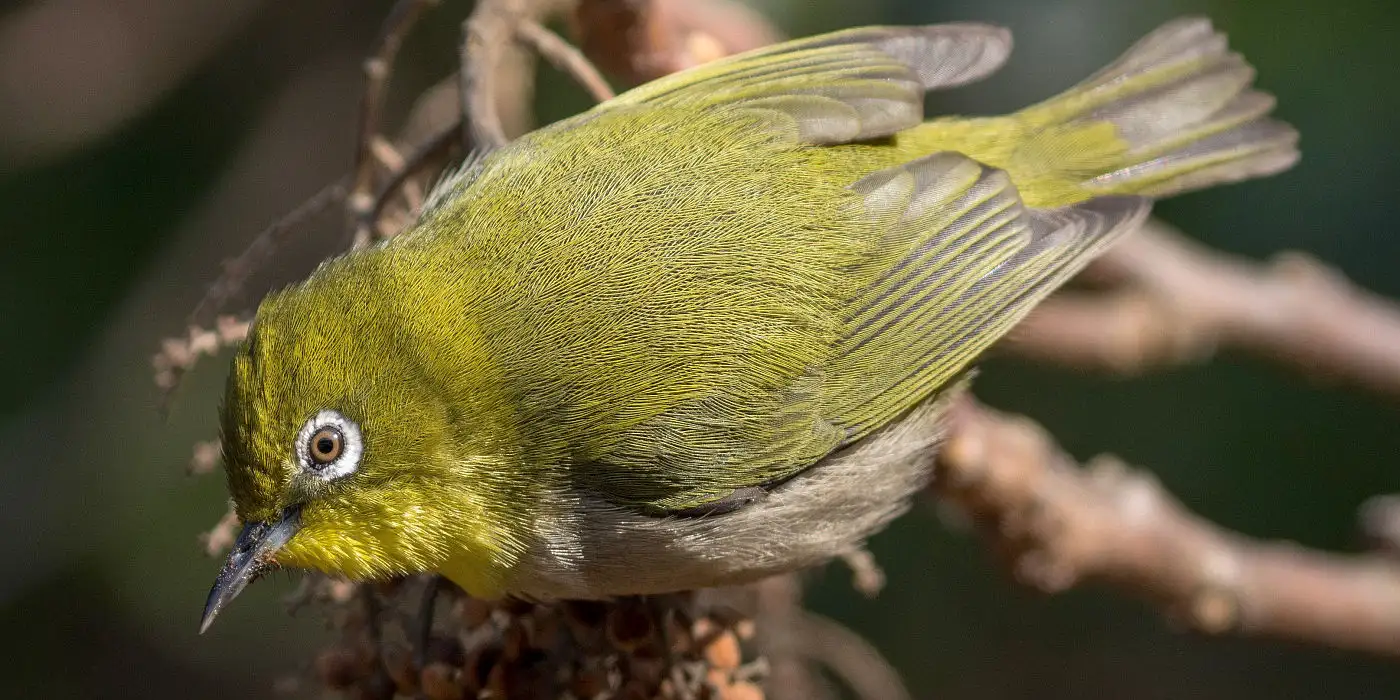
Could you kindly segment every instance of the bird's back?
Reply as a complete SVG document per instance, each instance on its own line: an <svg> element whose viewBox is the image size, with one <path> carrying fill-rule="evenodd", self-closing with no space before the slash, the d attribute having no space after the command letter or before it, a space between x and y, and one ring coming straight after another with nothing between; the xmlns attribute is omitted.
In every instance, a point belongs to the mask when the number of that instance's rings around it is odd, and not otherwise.
<svg viewBox="0 0 1400 700"><path fill-rule="evenodd" d="M450 258L452 264L436 265L442 287L473 290L462 309L520 401L521 420L534 427L535 448L543 461L557 457L588 471L598 488L633 502L678 506L742 479L754 484L771 481L827 453L843 439L839 430L814 422L823 366L842 331L842 308L860 282L852 273L876 242L847 174L814 169L799 144L764 126L762 115L711 114L639 107L594 116L564 139L535 134L481 164L463 198L429 215L405 253Z"/></svg>
<svg viewBox="0 0 1400 700"><path fill-rule="evenodd" d="M980 25L852 29L737 56L643 86L570 120L532 133L440 187L419 227L396 246L422 270L409 279L435 305L446 295L462 310L454 322L489 359L539 464L615 501L667 512L704 505L735 491L782 480L905 413L948 384L1038 301L1145 216L1151 202L1138 194L1159 196L1276 171L1297 159L1294 131L1266 117L1273 100L1247 88L1253 73L1206 21L1184 20L1160 28L1117 62L1065 94L1005 118L922 121L922 91L975 80L1001 64L1010 45L1005 32Z"/></svg>

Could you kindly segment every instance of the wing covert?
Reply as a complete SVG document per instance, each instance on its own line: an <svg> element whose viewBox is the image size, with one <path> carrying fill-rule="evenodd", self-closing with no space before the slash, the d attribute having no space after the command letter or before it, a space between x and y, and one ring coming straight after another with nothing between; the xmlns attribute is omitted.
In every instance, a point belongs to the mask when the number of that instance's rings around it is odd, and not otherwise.
<svg viewBox="0 0 1400 700"><path fill-rule="evenodd" d="M595 110L641 105L694 109L743 108L775 110L796 120L801 140L810 144L832 144L885 137L922 122L924 90L958 86L984 77L1003 65L1012 45L1009 31L987 24L961 23L914 27L875 27L840 31L763 48L711 62L647 83L598 106Z"/></svg>

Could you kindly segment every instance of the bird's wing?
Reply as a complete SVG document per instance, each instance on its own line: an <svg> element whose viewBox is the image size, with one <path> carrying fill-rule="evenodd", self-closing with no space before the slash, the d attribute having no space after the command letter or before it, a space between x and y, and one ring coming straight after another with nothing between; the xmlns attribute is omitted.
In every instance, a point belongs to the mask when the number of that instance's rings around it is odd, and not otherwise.
<svg viewBox="0 0 1400 700"><path fill-rule="evenodd" d="M611 497L667 512L700 511L742 504L758 486L779 482L907 412L947 385L1049 293L1114 238L1135 228L1147 214L1151 202L1140 197L1107 197L1053 210L1027 209L1005 173L947 151L874 173L849 188L863 201L872 241L859 261L842 267L852 290L833 310L835 333L794 336L823 341L822 358L796 353L741 359L735 371L768 380L743 383L751 393L719 389L671 405L621 432L603 459L586 474ZM782 371L794 372L780 384L770 381ZM788 252L795 257L803 244L799 239ZM637 478L637 468L651 471L650 478ZM799 347L796 343L773 346L785 351ZM730 309L715 309L717 318Z"/></svg>
<svg viewBox="0 0 1400 700"><path fill-rule="evenodd" d="M534 143L623 114L643 114L722 111L759 116L772 137L792 143L828 145L886 137L919 124L923 118L923 95L926 90L953 87L978 80L997 70L1007 59L1012 45L1010 33L1002 28L978 23L953 23L918 27L870 27L845 30L769 46L706 63L639 86L578 115L526 135L496 156L503 161ZM422 217L427 220L474 183L489 167L489 155L481 152L443 176L428 195Z"/></svg>
<svg viewBox="0 0 1400 700"><path fill-rule="evenodd" d="M821 390L822 416L845 432L844 444L858 439L917 404L965 370L973 360L1023 318L1036 303L1080 269L1113 239L1136 228L1150 211L1150 201L1137 196L1104 197L1057 209L1026 208L1007 174L955 153L941 152L871 174L851 186L863 197L867 215L877 220L884 237L855 274L866 282L847 307L843 337L834 347Z"/></svg>
<svg viewBox="0 0 1400 700"><path fill-rule="evenodd" d="M1000 27L972 23L957 23L918 27L868 27L835 32L763 48L707 63L645 84L598 106L595 112L640 105L698 110L717 106L778 110L795 120L804 143L829 144L884 137L918 124L922 120L924 91L960 85L983 78L1003 65L1011 49L1011 34Z"/></svg>
<svg viewBox="0 0 1400 700"><path fill-rule="evenodd" d="M492 272L475 305L483 334L523 398L535 446L566 452L581 486L617 502L668 513L707 507L791 476L921 402L962 369L1104 242L1139 219L1148 205L1135 198L1106 199L1056 211L1026 210L1006 175L952 152L930 156L860 178L856 150L873 148L888 157L898 151L875 144L823 145L878 138L919 122L922 89L974 80L999 65L1010 43L1000 30L962 25L914 29L853 30L783 45L704 66L626 93L593 111L533 134L482 162L469 206L433 214L451 218Z"/></svg>

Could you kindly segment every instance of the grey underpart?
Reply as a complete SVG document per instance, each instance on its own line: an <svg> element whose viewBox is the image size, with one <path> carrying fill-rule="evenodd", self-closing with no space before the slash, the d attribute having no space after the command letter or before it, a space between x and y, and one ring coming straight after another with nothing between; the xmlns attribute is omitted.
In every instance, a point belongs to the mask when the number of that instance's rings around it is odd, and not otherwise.
<svg viewBox="0 0 1400 700"><path fill-rule="evenodd" d="M694 517L650 517L591 496L556 491L550 498L534 542L515 567L507 587L514 595L534 599L602 599L625 595L655 594L748 583L777 574L813 566L858 549L870 537L908 509L911 497L925 487L931 475L936 448L943 436L948 406L966 386L961 383L856 444L835 453L773 489L766 496L726 513Z"/></svg>

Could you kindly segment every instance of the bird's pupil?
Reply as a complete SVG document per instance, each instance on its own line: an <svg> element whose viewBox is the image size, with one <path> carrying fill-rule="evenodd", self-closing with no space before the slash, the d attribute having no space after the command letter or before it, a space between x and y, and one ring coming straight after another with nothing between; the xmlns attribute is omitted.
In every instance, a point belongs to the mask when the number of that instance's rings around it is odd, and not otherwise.
<svg viewBox="0 0 1400 700"><path fill-rule="evenodd" d="M324 436L317 441L317 451L323 454L330 454L334 449L334 442L332 438Z"/></svg>

